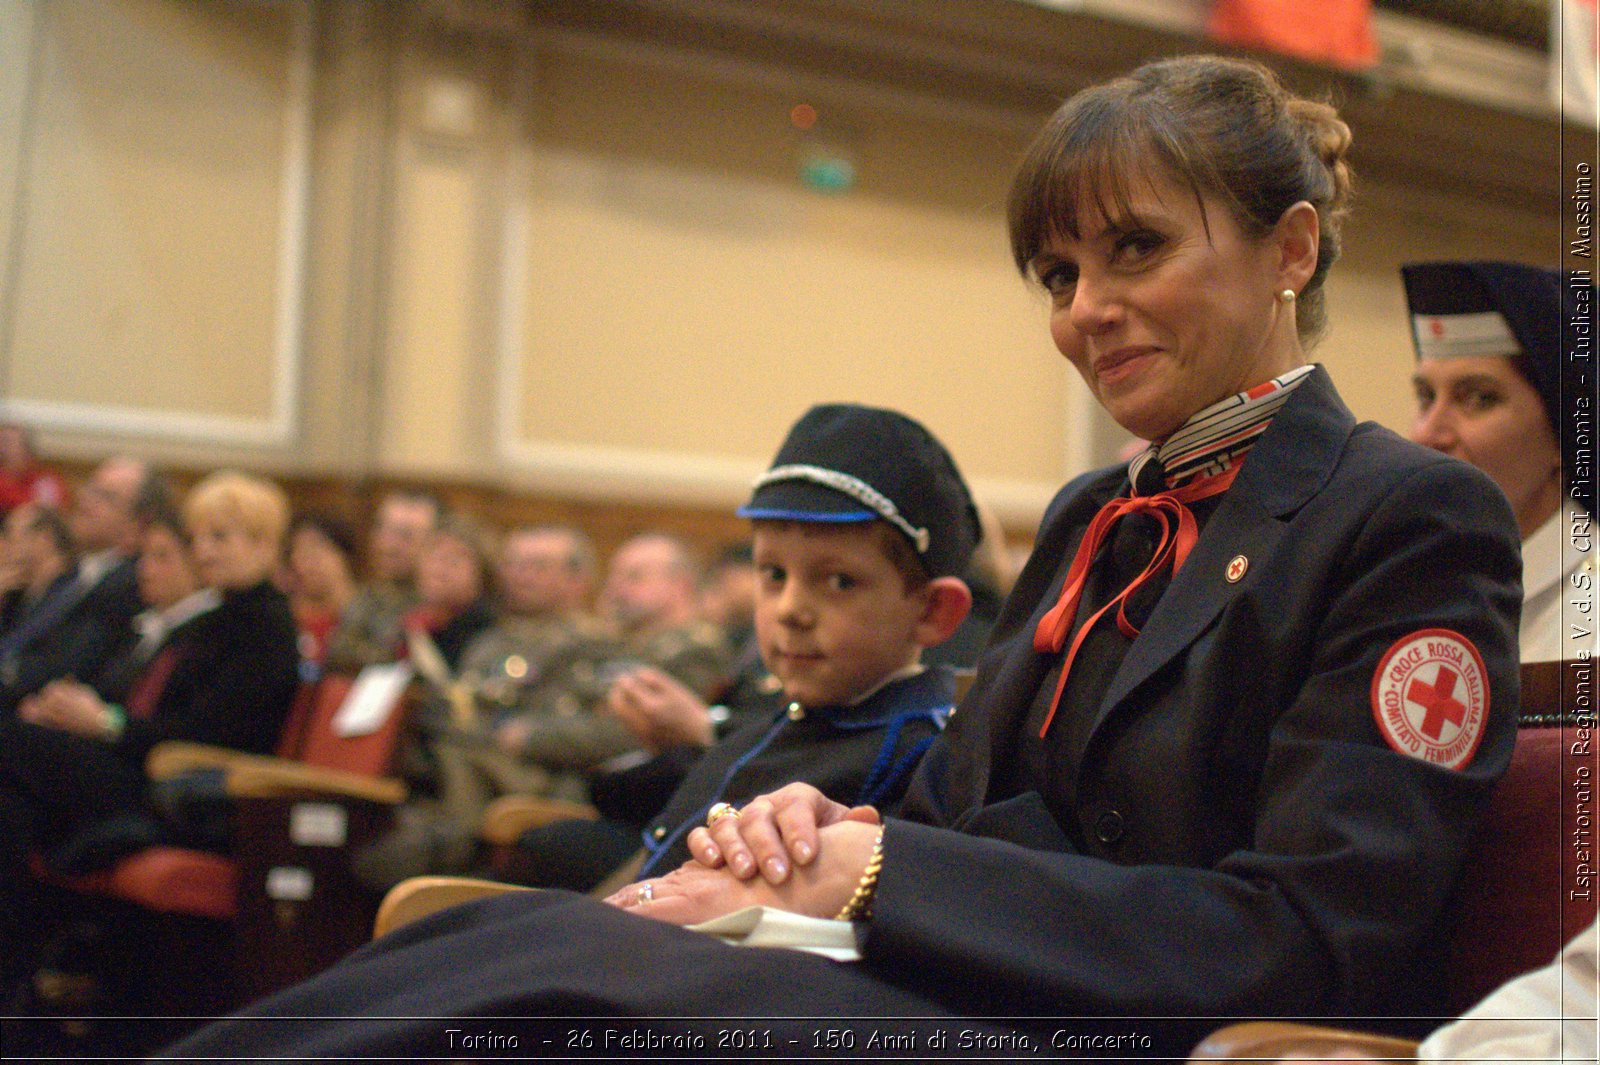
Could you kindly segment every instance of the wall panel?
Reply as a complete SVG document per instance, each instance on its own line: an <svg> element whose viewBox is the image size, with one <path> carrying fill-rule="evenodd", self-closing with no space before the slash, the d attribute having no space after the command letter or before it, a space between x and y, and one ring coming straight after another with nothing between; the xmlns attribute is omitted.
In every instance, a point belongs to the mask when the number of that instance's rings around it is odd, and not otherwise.
<svg viewBox="0 0 1600 1065"><path fill-rule="evenodd" d="M1016 275L1005 248L1002 199L1019 138L937 115L887 114L843 93L827 99L585 49L543 50L512 190L501 387L503 451L535 476L731 499L765 463L787 424L814 401L849 400L896 406L926 421L951 447L972 478L1017 505L1037 506L1067 467L1067 372L1044 333L1044 306ZM855 166L855 187L831 194L803 184L798 167L819 143ZM791 108L804 101L819 108L821 133L803 134L790 121ZM994 411L1016 430L995 426Z"/></svg>
<svg viewBox="0 0 1600 1065"><path fill-rule="evenodd" d="M39 424L228 442L288 442L293 435L299 350L299 275L310 68L308 10L304 4L211 4L124 0L115 4L38 4L30 115L23 132L4 328L5 396L7 407Z"/></svg>

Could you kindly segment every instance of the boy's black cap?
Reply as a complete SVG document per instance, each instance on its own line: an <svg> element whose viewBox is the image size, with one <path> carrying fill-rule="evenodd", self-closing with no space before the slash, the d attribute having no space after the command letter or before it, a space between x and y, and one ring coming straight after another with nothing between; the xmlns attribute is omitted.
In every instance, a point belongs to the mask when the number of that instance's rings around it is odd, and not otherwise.
<svg viewBox="0 0 1600 1065"><path fill-rule="evenodd" d="M814 407L796 422L781 446L770 469L756 483L751 500L737 512L745 518L829 522L862 522L882 518L907 536L930 577L962 575L981 536L977 512L967 487L949 452L921 424L895 411L850 404L827 404Z"/></svg>

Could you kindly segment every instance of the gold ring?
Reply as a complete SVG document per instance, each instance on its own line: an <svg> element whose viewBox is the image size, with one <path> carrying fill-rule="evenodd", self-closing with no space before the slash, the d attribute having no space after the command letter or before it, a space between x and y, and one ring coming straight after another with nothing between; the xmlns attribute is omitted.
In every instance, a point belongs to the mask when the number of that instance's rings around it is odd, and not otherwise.
<svg viewBox="0 0 1600 1065"><path fill-rule="evenodd" d="M718 802L709 809L705 823L708 828L712 826L718 821L728 816L736 819L740 816L740 812L737 808L726 802Z"/></svg>
<svg viewBox="0 0 1600 1065"><path fill-rule="evenodd" d="M652 881L647 881L640 885L636 897L636 904L643 904L653 901L654 893L654 886Z"/></svg>

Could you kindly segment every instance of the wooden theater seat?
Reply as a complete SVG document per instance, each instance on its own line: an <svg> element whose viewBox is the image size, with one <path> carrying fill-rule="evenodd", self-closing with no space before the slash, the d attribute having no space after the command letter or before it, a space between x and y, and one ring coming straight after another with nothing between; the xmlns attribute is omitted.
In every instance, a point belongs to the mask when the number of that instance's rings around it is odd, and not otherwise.
<svg viewBox="0 0 1600 1065"><path fill-rule="evenodd" d="M154 912L232 922L242 963L236 967L245 998L266 993L315 973L365 940L377 901L349 875L348 848L384 830L407 791L402 781L386 776L396 756L405 716L404 700L377 730L361 736L339 736L333 719L354 684L351 676L329 675L301 690L286 723L276 757L248 754L230 749L183 742L158 743L146 760L151 781L167 781L185 773L218 773L232 813L232 850L228 855L176 846L151 846L126 857L107 870L73 878L40 874L57 887L119 899Z"/></svg>
<svg viewBox="0 0 1600 1065"><path fill-rule="evenodd" d="M482 898L536 889L494 881L468 877L428 875L409 878L391 889L384 897L373 923L373 939L441 910Z"/></svg>
<svg viewBox="0 0 1600 1065"><path fill-rule="evenodd" d="M395 713L378 732L346 739L335 734L331 720L351 688L352 677L332 674L298 692L275 757L254 755L226 748L172 740L155 746L146 759L146 772L152 781L169 780L188 771L213 770L223 774L223 787L232 798L322 794L394 805L406 797L403 782L381 776L393 759L403 715ZM118 897L153 910L225 919L237 914L238 863L228 857L182 847L156 845L124 858L109 870L55 881L77 889Z"/></svg>

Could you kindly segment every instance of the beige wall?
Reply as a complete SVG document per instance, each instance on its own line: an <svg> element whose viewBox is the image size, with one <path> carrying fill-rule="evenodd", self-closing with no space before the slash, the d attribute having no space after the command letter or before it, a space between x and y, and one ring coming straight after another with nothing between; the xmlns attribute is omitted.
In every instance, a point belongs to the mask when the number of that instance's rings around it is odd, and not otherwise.
<svg viewBox="0 0 1600 1065"><path fill-rule="evenodd" d="M967 105L924 94L696 56L685 49L522 26L504 34L439 28L418 5L180 2L176 0L0 0L0 397L12 412L43 425L46 449L84 458L122 447L189 464L238 462L281 471L448 476L593 497L733 503L797 413L815 401L849 399L905 408L945 438L982 496L1016 527L1031 522L1061 480L1114 451L1122 435L1093 414L1044 333L1044 306L1008 265L1000 208L1011 166L1044 111ZM1365 184L1329 294L1334 329L1319 350L1358 414L1402 429L1408 414L1409 345L1396 266L1409 258L1485 255L1539 260L1555 252L1558 203L1533 214L1433 194L1390 178ZM848 154L860 178L848 194L817 193L797 180L798 161L816 142L788 122L799 100L819 107L828 144Z"/></svg>
<svg viewBox="0 0 1600 1065"><path fill-rule="evenodd" d="M1064 369L1042 330L1043 307L1008 264L999 205L1019 136L926 113L909 115L837 98L808 95L859 174L848 194L817 193L796 180L798 161L811 142L788 121L794 94L614 55L546 46L514 175L503 311L508 328L500 394L509 397L501 453L530 471L604 456L603 472L621 489L630 469L686 473L708 487L756 472L792 420L813 402L848 399L914 410L958 454L969 476L1028 501L1030 487L1057 481L1064 465Z"/></svg>
<svg viewBox="0 0 1600 1065"><path fill-rule="evenodd" d="M294 9L175 5L152 0L107 4L41 3L18 41L30 92L13 152L6 303L6 395L23 416L94 428L258 442L290 441L295 433L297 203L302 182L295 135L310 98L293 92L295 62L310 59L294 47Z"/></svg>

